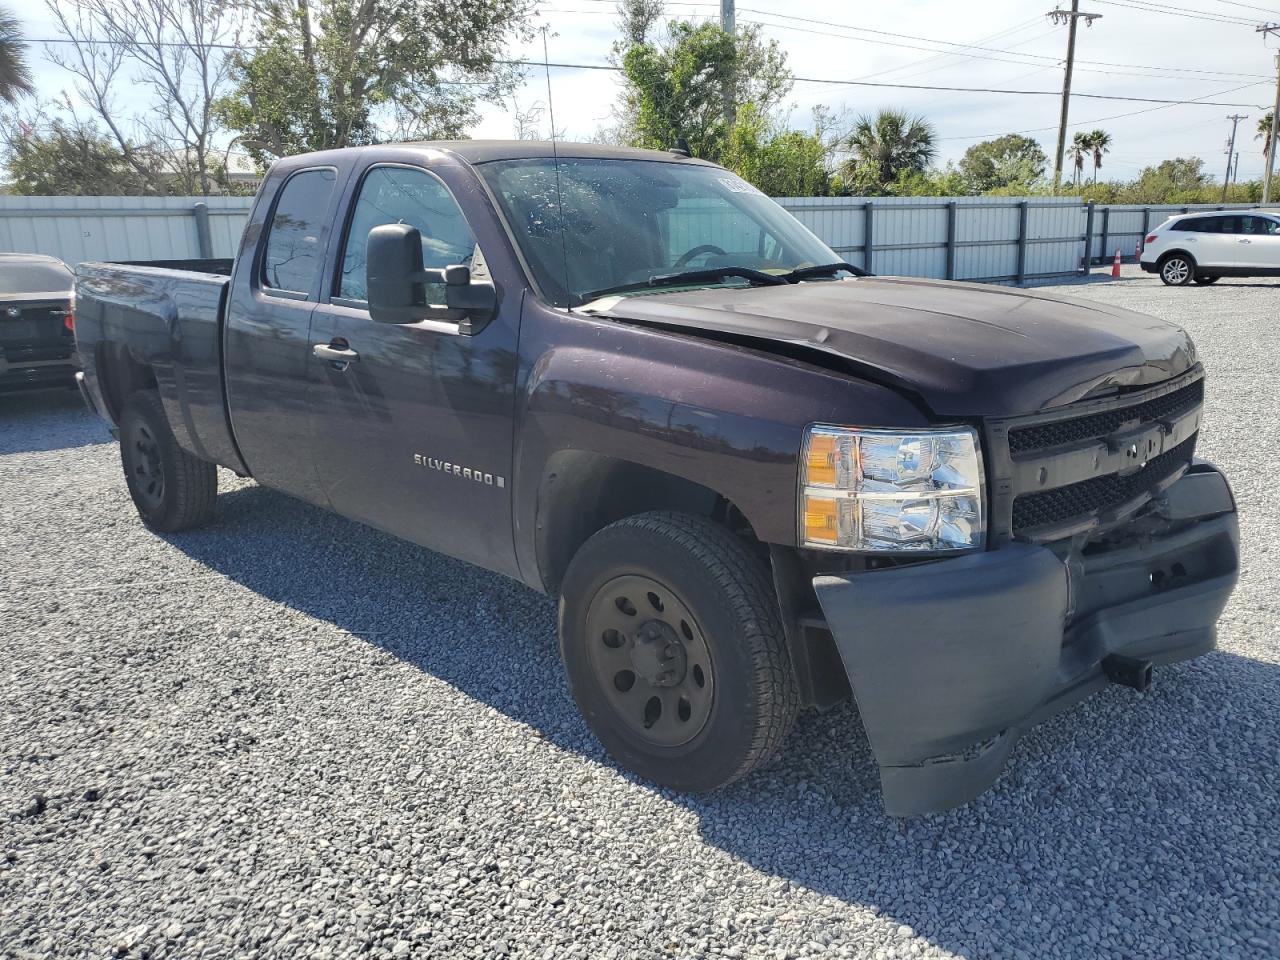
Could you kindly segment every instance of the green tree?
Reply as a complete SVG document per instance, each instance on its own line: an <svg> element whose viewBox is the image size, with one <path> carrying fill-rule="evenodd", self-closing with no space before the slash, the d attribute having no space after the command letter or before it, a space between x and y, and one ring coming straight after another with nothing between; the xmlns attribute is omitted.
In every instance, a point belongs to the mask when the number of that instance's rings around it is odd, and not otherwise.
<svg viewBox="0 0 1280 960"><path fill-rule="evenodd" d="M1073 183L1078 185L1082 182L1085 159L1091 155L1091 147L1089 135L1084 132L1076 132L1073 136L1072 143L1067 147L1066 157L1071 161L1074 169Z"/></svg>
<svg viewBox="0 0 1280 960"><path fill-rule="evenodd" d="M5 121L5 162L9 175L11 192L23 195L139 195L150 193L150 180L139 172L112 139L91 126L70 124L56 119L40 130L6 116Z"/></svg>
<svg viewBox="0 0 1280 960"><path fill-rule="evenodd" d="M1166 160L1155 166L1144 168L1137 180L1121 192L1125 202L1136 203L1190 203L1199 202L1205 189L1209 187L1213 178L1204 172L1202 159L1195 157Z"/></svg>
<svg viewBox="0 0 1280 960"><path fill-rule="evenodd" d="M885 189L904 173L923 173L937 156L937 140L935 130L927 120L895 110L882 110L873 117L865 115L858 118L851 132L841 145L852 155L841 170L842 181L857 188L852 192L862 193L876 189Z"/></svg>
<svg viewBox="0 0 1280 960"><path fill-rule="evenodd" d="M1095 129L1086 135L1087 140L1093 163L1093 182L1097 184L1097 174L1102 165L1102 158L1109 150L1112 140L1111 135L1102 129Z"/></svg>
<svg viewBox="0 0 1280 960"><path fill-rule="evenodd" d="M958 170L964 181L966 192L979 193L1021 185L1028 186L1042 177L1047 165L1047 157L1037 141L1017 134L1010 134L970 146L959 163Z"/></svg>
<svg viewBox="0 0 1280 960"><path fill-rule="evenodd" d="M22 41L21 23L13 13L6 8L0 8L0 99L11 104L16 103L21 96L33 92L32 79L26 59L25 45Z"/></svg>
<svg viewBox="0 0 1280 960"><path fill-rule="evenodd" d="M1272 127L1274 111L1269 111L1258 121L1255 139L1263 140L1263 148L1264 164L1269 162L1272 146Z"/></svg>
<svg viewBox="0 0 1280 960"><path fill-rule="evenodd" d="M831 176L827 167L827 150L819 134L790 130L774 130L755 105L749 103L739 113L735 124L730 133L722 159L723 164L770 196L825 196L830 194Z"/></svg>
<svg viewBox="0 0 1280 960"><path fill-rule="evenodd" d="M714 23L671 22L666 40L630 44L620 49L622 69L627 87L621 110L622 139L635 146L666 150L680 139L686 140L694 156L718 162L726 149L731 127L725 115L752 106L761 117L768 117L792 88L792 78L777 42L761 40L759 25L746 25L735 34L727 33Z"/></svg>
<svg viewBox="0 0 1280 960"><path fill-rule="evenodd" d="M502 59L509 40L529 37L530 0L368 0L355 4L340 0L262 0L258 42L255 50L233 57L234 92L218 102L218 114L259 161L298 152L396 140L462 136L466 127L477 119L476 107L480 101L499 102L513 90L519 70Z"/></svg>

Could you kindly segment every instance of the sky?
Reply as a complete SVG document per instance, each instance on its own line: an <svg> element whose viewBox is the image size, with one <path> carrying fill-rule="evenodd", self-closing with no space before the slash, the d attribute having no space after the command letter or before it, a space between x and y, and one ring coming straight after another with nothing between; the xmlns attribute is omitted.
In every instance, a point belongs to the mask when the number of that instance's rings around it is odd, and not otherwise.
<svg viewBox="0 0 1280 960"><path fill-rule="evenodd" d="M1059 0L899 0L895 3L854 0L737 0L738 23L762 23L764 37L778 40L797 78L785 109L790 127L808 128L813 106L822 104L854 115L893 106L926 117L938 131L941 164L959 159L968 145L1012 131L1037 138L1050 156L1055 148L1067 30L1044 16ZM1240 106L1172 105L1073 97L1068 134L1101 126L1113 135L1113 144L1101 171L1102 178L1132 179L1144 167L1174 156L1199 156L1220 180L1225 170L1229 114L1245 114L1238 137L1240 180L1262 176L1261 142L1254 139L1256 124L1275 98L1277 36L1265 38L1254 30L1263 21L1280 22L1280 0L1080 0L1080 10L1101 15L1090 28L1079 28L1073 93L1178 100L1203 99ZM552 63L604 64L617 34L614 0L538 0L535 24L547 26L547 52ZM585 139L609 123L620 90L618 74L605 71L551 68L551 94L556 126L569 139ZM31 45L30 56L40 94L49 98L71 83L70 75L47 60L43 46ZM503 138L514 136L514 106L485 106L472 136ZM856 86L821 81L853 81L1048 91L1052 95L1034 96ZM515 99L520 109L547 105L547 82L542 66L529 69ZM719 0L708 3L668 2L667 18L719 19ZM48 14L33 2L20 15L28 38L55 36ZM512 50L514 57L542 61L542 36Z"/></svg>

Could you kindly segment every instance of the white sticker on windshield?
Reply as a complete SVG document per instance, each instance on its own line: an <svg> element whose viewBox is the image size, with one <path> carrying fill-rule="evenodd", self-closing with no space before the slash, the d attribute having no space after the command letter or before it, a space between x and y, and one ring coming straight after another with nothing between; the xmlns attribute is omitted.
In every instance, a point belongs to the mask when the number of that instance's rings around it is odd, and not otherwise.
<svg viewBox="0 0 1280 960"><path fill-rule="evenodd" d="M719 182L731 192L741 194L751 194L762 195L762 192L746 181L734 176L718 178Z"/></svg>

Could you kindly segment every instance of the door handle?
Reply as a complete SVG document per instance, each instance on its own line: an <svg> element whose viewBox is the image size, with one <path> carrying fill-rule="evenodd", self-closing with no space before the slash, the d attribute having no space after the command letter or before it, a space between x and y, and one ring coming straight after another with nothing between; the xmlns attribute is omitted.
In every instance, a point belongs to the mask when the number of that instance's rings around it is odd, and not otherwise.
<svg viewBox="0 0 1280 960"><path fill-rule="evenodd" d="M345 369L346 365L359 360L358 352L345 346L336 345L332 344L317 344L313 346L313 355L317 358L331 362L340 369Z"/></svg>
<svg viewBox="0 0 1280 960"><path fill-rule="evenodd" d="M1236 242L1243 244L1250 244L1252 240L1246 239L1240 239Z"/></svg>

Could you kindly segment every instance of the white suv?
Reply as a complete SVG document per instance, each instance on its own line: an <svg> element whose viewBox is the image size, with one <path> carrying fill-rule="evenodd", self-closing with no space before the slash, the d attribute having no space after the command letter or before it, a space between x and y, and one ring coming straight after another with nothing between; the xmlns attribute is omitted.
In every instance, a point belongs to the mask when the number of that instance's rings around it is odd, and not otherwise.
<svg viewBox="0 0 1280 960"><path fill-rule="evenodd" d="M1257 211L1222 211L1177 215L1164 222L1145 238L1141 256L1141 266L1144 271L1157 273L1167 285L1210 284L1225 276L1280 276L1280 211Z"/></svg>

